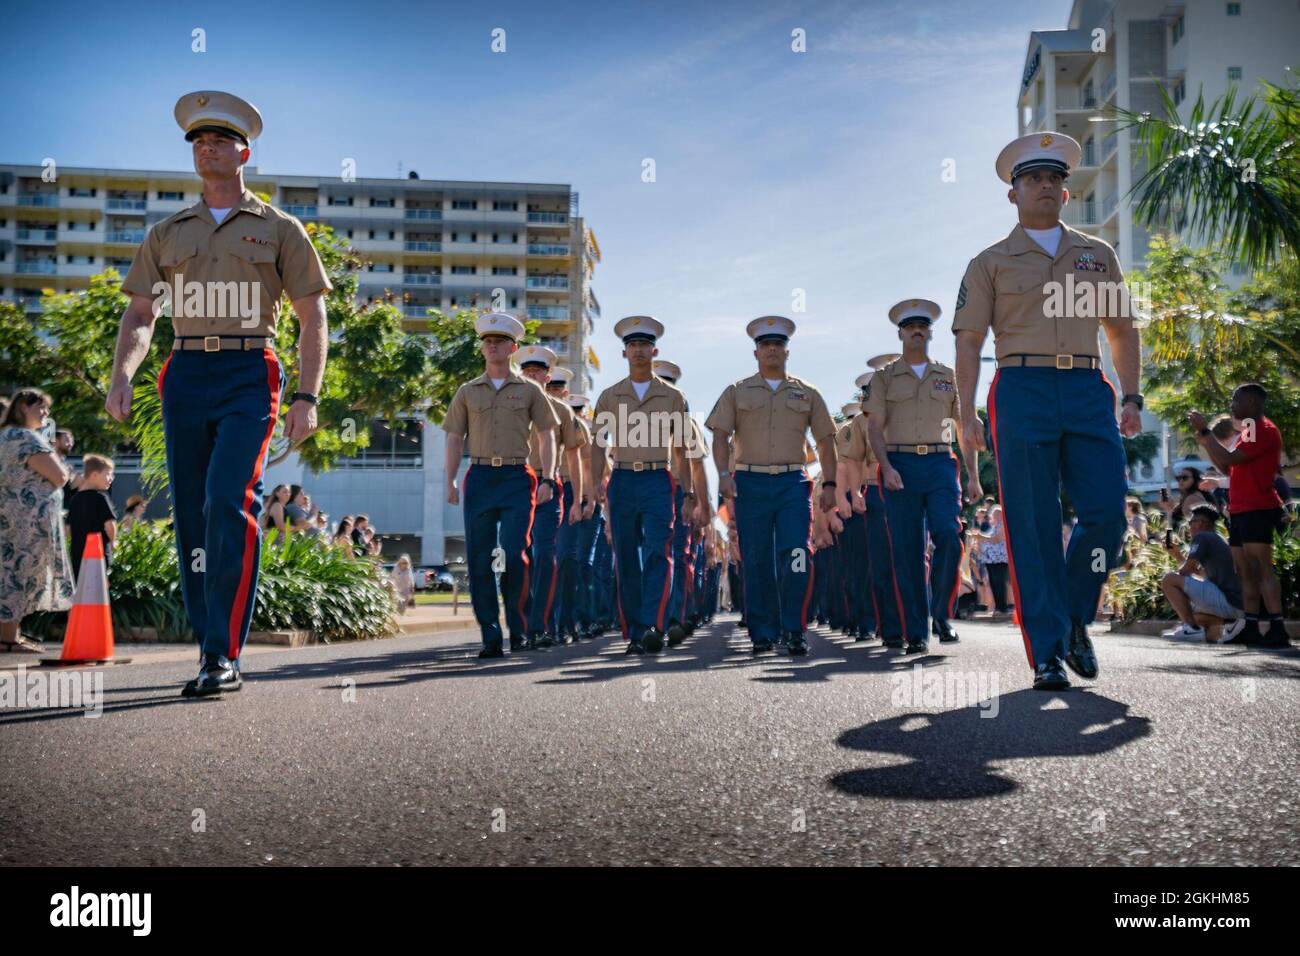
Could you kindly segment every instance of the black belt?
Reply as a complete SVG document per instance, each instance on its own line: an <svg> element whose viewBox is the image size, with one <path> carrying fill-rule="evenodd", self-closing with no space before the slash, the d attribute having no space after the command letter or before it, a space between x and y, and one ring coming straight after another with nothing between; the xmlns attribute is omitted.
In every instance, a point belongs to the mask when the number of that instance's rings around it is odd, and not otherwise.
<svg viewBox="0 0 1300 956"><path fill-rule="evenodd" d="M506 458L497 456L488 458L470 458L472 464L485 465L492 467L514 466L526 464L528 460L526 457L520 458Z"/></svg>
<svg viewBox="0 0 1300 956"><path fill-rule="evenodd" d="M736 471L744 471L768 474L777 474L786 473L794 471L802 471L805 466L801 463L793 464L761 465L743 464L739 463L734 466Z"/></svg>
<svg viewBox="0 0 1300 956"><path fill-rule="evenodd" d="M1076 368L1096 369L1101 367L1101 361L1097 356L1066 354L1049 355L1033 354L1013 354L997 360L997 367L1052 367L1062 370L1068 370Z"/></svg>
<svg viewBox="0 0 1300 956"><path fill-rule="evenodd" d="M946 444L886 444L886 450L890 453L901 452L922 455L951 451L950 445Z"/></svg>
<svg viewBox="0 0 1300 956"><path fill-rule="evenodd" d="M186 350L212 352L226 350L248 350L272 347L273 339L265 336L255 336L249 337L239 336L211 335L209 336L177 336L174 341L172 350Z"/></svg>
<svg viewBox="0 0 1300 956"><path fill-rule="evenodd" d="M614 469L629 470L636 472L651 471L669 468L668 463L659 461L649 462L641 462L614 462Z"/></svg>

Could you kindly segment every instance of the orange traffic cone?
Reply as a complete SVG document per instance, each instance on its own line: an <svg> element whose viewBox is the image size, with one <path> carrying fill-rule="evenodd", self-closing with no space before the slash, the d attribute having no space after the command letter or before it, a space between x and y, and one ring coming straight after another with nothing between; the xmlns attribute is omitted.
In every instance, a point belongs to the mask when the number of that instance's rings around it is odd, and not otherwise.
<svg viewBox="0 0 1300 956"><path fill-rule="evenodd" d="M60 659L43 659L40 663L50 666L61 666L113 663L114 645L108 589L102 540L100 534L89 534L86 540L73 606L68 621Z"/></svg>

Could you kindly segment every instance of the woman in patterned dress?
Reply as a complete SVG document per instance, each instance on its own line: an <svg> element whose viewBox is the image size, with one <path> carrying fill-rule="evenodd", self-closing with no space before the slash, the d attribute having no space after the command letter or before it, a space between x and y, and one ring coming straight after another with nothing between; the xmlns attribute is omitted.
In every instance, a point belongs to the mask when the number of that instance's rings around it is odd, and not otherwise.
<svg viewBox="0 0 1300 956"><path fill-rule="evenodd" d="M19 634L22 617L37 611L61 611L71 607L74 590L72 572L62 525L62 490L70 474L43 433L49 423L50 397L39 389L27 388L15 392L0 424L0 652L40 652L41 644Z"/></svg>

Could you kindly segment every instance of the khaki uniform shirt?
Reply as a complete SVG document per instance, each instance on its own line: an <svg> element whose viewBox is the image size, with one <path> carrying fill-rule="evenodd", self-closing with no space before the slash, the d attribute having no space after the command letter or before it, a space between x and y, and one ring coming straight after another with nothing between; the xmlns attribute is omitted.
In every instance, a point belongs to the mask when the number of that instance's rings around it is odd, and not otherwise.
<svg viewBox="0 0 1300 956"><path fill-rule="evenodd" d="M577 441L572 445L578 449L582 449L591 444L591 428L580 415L573 414L573 410L569 407L569 414L573 415L573 424L582 435L581 441ZM566 454L564 458L560 458L560 478L564 481L572 481L573 477L568 470L568 458ZM559 429L556 429L556 441L559 441Z"/></svg>
<svg viewBox="0 0 1300 956"><path fill-rule="evenodd" d="M164 282L172 289L173 328L176 336L274 336L283 294L293 300L332 288L324 268L300 221L245 191L242 200L218 225L203 201L153 225L138 251L121 288L129 294L156 299L155 283ZM203 293L192 298L186 291L193 282ZM240 304L257 313L255 320L244 314ZM176 281L182 282L182 299L177 301Z"/></svg>
<svg viewBox="0 0 1300 956"><path fill-rule="evenodd" d="M864 484L873 485L878 484L877 461L869 442L867 424L868 419L866 414L857 414L837 432L837 453L841 459L861 463Z"/></svg>
<svg viewBox="0 0 1300 956"><path fill-rule="evenodd" d="M674 443L684 446L688 404L680 389L652 375L644 399L638 400L630 376L603 390L594 407L594 423L596 440L611 449L614 463L645 462L670 462Z"/></svg>
<svg viewBox="0 0 1300 956"><path fill-rule="evenodd" d="M706 428L734 434L736 464L755 465L803 465L805 461L805 434L810 428L815 440L820 441L836 434L835 424L820 393L808 383L789 375L774 392L760 373L727 386L706 421Z"/></svg>
<svg viewBox="0 0 1300 956"><path fill-rule="evenodd" d="M442 426L445 431L452 434L468 435L468 449L471 458L488 458L499 457L523 460L530 456L530 431L533 426L540 430L557 428L559 422L548 397L536 383L512 371L500 389L495 389L486 373L459 387L450 404Z"/></svg>
<svg viewBox="0 0 1300 956"><path fill-rule="evenodd" d="M563 453L568 449L578 449L584 447L588 442L586 433L580 425L580 421L567 402L547 396L560 423L555 429L555 460L558 473L562 480L571 480L567 466L567 456ZM529 465L536 470L540 470L540 452L534 449L530 455Z"/></svg>
<svg viewBox="0 0 1300 956"><path fill-rule="evenodd" d="M1131 315L1123 288L1123 276L1118 259L1109 244L1063 225L1056 257L1052 257L1018 225L1005 239L981 252L969 263L959 291L952 329L984 333L992 327L997 359L1019 354L1099 356L1099 321Z"/></svg>
<svg viewBox="0 0 1300 956"><path fill-rule="evenodd" d="M941 363L929 361L923 378L918 379L908 362L901 358L878 371L871 381L865 410L879 421L888 444L947 444L956 439L960 416L960 410L953 369ZM945 420L951 421L945 440Z"/></svg>
<svg viewBox="0 0 1300 956"><path fill-rule="evenodd" d="M686 452L682 457L682 464L680 468L674 464L671 468L677 487L682 487L684 482L689 483L689 470L691 466L691 462L708 453L701 430L694 417L690 416L687 420L689 431L689 435ZM695 449L693 458L691 449Z"/></svg>

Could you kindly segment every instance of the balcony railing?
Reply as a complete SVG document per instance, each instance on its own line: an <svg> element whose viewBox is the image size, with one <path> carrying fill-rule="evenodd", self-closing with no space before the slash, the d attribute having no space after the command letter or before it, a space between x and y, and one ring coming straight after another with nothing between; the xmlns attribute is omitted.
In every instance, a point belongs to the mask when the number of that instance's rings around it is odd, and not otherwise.
<svg viewBox="0 0 1300 956"><path fill-rule="evenodd" d="M1117 88L1117 74L1112 72L1101 85L1100 99L1103 102L1107 101Z"/></svg>
<svg viewBox="0 0 1300 956"><path fill-rule="evenodd" d="M1117 192L1112 192L1103 200L1102 215L1103 221L1108 220L1116 210L1118 203L1118 196Z"/></svg>
<svg viewBox="0 0 1300 956"><path fill-rule="evenodd" d="M1102 151L1102 161L1105 162L1116 150L1118 143L1118 133L1112 132L1103 138Z"/></svg>
<svg viewBox="0 0 1300 956"><path fill-rule="evenodd" d="M543 223L564 224L568 223L569 219L567 213L551 212L529 212L526 220L530 223Z"/></svg>
<svg viewBox="0 0 1300 956"><path fill-rule="evenodd" d="M314 218L318 216L318 206L315 204L289 204L282 207L284 212L299 218Z"/></svg>
<svg viewBox="0 0 1300 956"><path fill-rule="evenodd" d="M551 244L537 244L529 243L527 251L529 255L558 256L569 256L569 245Z"/></svg>
<svg viewBox="0 0 1300 956"><path fill-rule="evenodd" d="M16 239L20 241L52 241L57 239L57 230L30 229L24 228L16 230Z"/></svg>
<svg viewBox="0 0 1300 956"><path fill-rule="evenodd" d="M403 285L441 285L441 276L423 273L405 273L402 278Z"/></svg>
<svg viewBox="0 0 1300 956"><path fill-rule="evenodd" d="M405 241L404 246L405 251L420 252L440 252L442 247L441 242L419 241Z"/></svg>
<svg viewBox="0 0 1300 956"><path fill-rule="evenodd" d="M1097 163L1095 140L1089 140L1084 146L1082 154L1081 167L1095 167Z"/></svg>
<svg viewBox="0 0 1300 956"><path fill-rule="evenodd" d="M1096 109L1099 105L1099 101L1091 89L1063 89L1057 91L1057 110L1085 110Z"/></svg>
<svg viewBox="0 0 1300 956"><path fill-rule="evenodd" d="M1066 206L1064 213L1064 218L1067 224L1075 226L1088 225L1094 225L1098 224L1096 201L1086 202L1072 203Z"/></svg>
<svg viewBox="0 0 1300 956"><path fill-rule="evenodd" d="M142 211L146 209L147 205L146 200L141 199L111 198L107 200L106 208L109 210L119 210Z"/></svg>
<svg viewBox="0 0 1300 956"><path fill-rule="evenodd" d="M528 288L551 289L567 290L569 287L569 281L567 277L557 276L529 276L526 280L526 285Z"/></svg>
<svg viewBox="0 0 1300 956"><path fill-rule="evenodd" d="M407 208L404 212L404 218L408 220L441 220L442 216L441 210L418 208Z"/></svg>
<svg viewBox="0 0 1300 956"><path fill-rule="evenodd" d="M17 273L22 274L55 274L57 270L57 263L53 261L36 260L16 263Z"/></svg>
<svg viewBox="0 0 1300 956"><path fill-rule="evenodd" d="M407 317L418 318L428 318L428 310L440 308L439 304L435 303L424 303L426 304L410 305L404 306L402 311Z"/></svg>
<svg viewBox="0 0 1300 956"><path fill-rule="evenodd" d="M107 232L104 241L107 243L129 243L138 244L143 242L145 237L145 230L121 230Z"/></svg>
<svg viewBox="0 0 1300 956"><path fill-rule="evenodd" d="M29 195L20 195L17 200L18 206L39 207L57 207L59 204L59 196L51 194L31 194Z"/></svg>
<svg viewBox="0 0 1300 956"><path fill-rule="evenodd" d="M571 318L568 308L556 306L530 306L527 311L529 319L544 321L567 321Z"/></svg>

